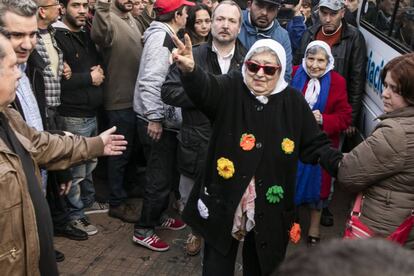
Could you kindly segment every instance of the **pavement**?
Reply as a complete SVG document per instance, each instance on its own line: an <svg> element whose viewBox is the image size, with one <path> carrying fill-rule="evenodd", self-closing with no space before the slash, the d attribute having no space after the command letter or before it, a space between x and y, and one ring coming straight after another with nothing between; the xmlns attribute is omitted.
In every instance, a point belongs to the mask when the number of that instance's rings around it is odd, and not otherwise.
<svg viewBox="0 0 414 276"><path fill-rule="evenodd" d="M65 254L65 260L59 264L60 275L126 275L172 276L201 275L202 267L200 255L191 258L185 254L184 246L189 230L188 226L182 231L161 230L156 232L159 236L170 244L170 249L166 252L155 252L135 244L132 242L133 224L125 223L120 220L112 218L105 214L90 214L91 222L98 227L99 232L85 241L74 241L59 237L55 237L55 247ZM334 194L333 200L330 208L335 218L335 223L333 227L321 227L321 243L334 238L340 238L343 233L345 221L349 208L350 195L338 188ZM301 226L303 231L301 242L297 245L289 244L288 255L298 250L306 250L306 231L308 223L308 211L303 208L300 213ZM242 275L241 259L239 255L236 265L236 276ZM172 216L179 217L173 210L168 210ZM140 204L140 199L133 199L136 203Z"/></svg>

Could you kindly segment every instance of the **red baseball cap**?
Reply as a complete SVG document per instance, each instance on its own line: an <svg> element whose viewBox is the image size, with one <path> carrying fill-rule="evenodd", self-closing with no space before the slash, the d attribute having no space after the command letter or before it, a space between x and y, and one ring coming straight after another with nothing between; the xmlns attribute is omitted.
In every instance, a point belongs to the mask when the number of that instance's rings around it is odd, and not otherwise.
<svg viewBox="0 0 414 276"><path fill-rule="evenodd" d="M195 6L195 3L193 2L188 1L184 0L156 0L153 8L158 10L158 14L161 15L171 12L179 8L184 5L187 6Z"/></svg>

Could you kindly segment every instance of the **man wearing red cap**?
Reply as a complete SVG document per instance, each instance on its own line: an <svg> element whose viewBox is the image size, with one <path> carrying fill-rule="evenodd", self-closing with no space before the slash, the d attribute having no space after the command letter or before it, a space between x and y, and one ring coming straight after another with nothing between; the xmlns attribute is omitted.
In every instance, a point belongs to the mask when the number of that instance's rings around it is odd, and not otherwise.
<svg viewBox="0 0 414 276"><path fill-rule="evenodd" d="M177 135L181 122L181 113L179 109L164 104L161 99L161 88L172 62L171 55L174 45L172 38L179 30L185 27L187 16L187 7L195 4L184 0L156 0L154 7L156 14L156 19L145 32L143 37L144 45L138 76L135 87L134 102L134 109L137 114L137 133L142 144L147 162L146 175L146 181L144 189L144 197L141 218L135 225L133 238L134 242L155 251L165 251L169 249L168 244L161 240L153 231L156 226L164 229L177 230L183 229L185 225L182 221L165 216L164 212L168 206L172 184L178 181L178 172L176 166Z"/></svg>

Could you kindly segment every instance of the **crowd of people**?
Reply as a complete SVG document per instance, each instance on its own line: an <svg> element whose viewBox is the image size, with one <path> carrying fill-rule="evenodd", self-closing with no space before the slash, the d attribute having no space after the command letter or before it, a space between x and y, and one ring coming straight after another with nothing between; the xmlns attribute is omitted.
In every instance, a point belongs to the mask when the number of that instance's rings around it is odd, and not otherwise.
<svg viewBox="0 0 414 276"><path fill-rule="evenodd" d="M354 148L347 142L349 154L340 153L340 140L350 141L357 132L365 84L366 48L364 37L355 25L357 1L329 0L292 2L277 0L225 1L203 0L0 0L0 139L1 177L0 230L0 270L9 275L58 275L56 262L64 259L64 254L53 249L53 235L83 241L99 232L89 214L107 212L109 216L134 225L133 242L150 250L162 252L169 249L169 244L157 235L156 229L182 230L188 225L192 227L185 248L188 255L195 256L203 249L203 275L233 275L239 241L243 241L243 275L268 275L275 271L284 259L290 230L298 218L298 206L307 206L310 211L310 226L307 235L307 246L314 247L320 243L320 225L331 226L335 221L328 208L332 196L334 179L350 191L363 192L366 210L360 218L379 235L387 236L413 212L414 200L412 147L414 54L401 56L385 66L381 76L384 84L384 114L378 127L368 139ZM140 151L145 161L145 181L139 184L142 190L142 209L130 203L126 183L131 170L135 170L134 155ZM93 174L100 155L106 155L106 177L108 196L104 202L96 202ZM167 213L172 193L179 216L171 217ZM407 238L406 247L414 248L414 231ZM283 10L286 17L279 22L278 13Z"/></svg>

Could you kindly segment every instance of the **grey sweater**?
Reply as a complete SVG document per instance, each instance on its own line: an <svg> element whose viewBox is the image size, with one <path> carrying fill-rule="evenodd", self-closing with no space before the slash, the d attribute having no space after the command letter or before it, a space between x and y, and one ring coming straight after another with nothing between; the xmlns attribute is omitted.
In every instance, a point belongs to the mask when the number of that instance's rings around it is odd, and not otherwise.
<svg viewBox="0 0 414 276"><path fill-rule="evenodd" d="M173 31L167 24L160 22L154 20L144 34L144 46L137 80L135 85L134 104L134 109L138 117L146 121L151 121L162 122L164 127L168 129L179 129L181 122L181 113L180 109L164 104L161 99L161 87L167 75L169 67L172 62L171 57L171 53L175 46L171 38Z"/></svg>

